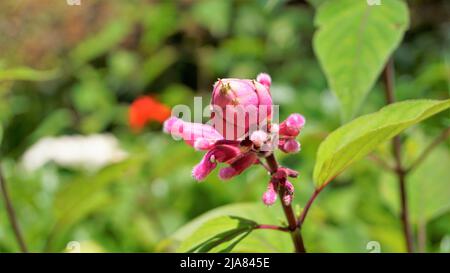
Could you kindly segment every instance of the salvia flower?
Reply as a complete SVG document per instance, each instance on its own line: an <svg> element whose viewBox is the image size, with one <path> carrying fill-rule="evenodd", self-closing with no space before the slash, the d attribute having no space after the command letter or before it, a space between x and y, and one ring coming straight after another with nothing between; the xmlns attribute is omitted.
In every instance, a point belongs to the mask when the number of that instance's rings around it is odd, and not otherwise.
<svg viewBox="0 0 450 273"><path fill-rule="evenodd" d="M227 79L219 79L214 85L211 101L212 111L211 119L213 119L214 127L224 136L228 139L236 140L248 137L249 132L261 127L268 127L266 124L270 121L272 113L272 98L270 92L271 79L269 75L261 73L256 80L240 79L231 78Z"/></svg>
<svg viewBox="0 0 450 273"><path fill-rule="evenodd" d="M256 80L242 79L220 79L214 84L211 102L212 115L208 124L186 122L176 117L170 117L164 122L163 130L175 138L183 139L187 144L200 151L206 151L202 159L192 170L192 177L198 181L202 181L221 163L226 165L219 170L219 179L228 180L240 174L253 165L261 163L260 159L271 155L276 147L284 152L291 153L300 151L300 143L295 139L305 124L305 118L299 114L291 114L286 120L279 124L272 123L272 98L270 93L271 79L268 74L260 73ZM281 166L276 172L271 174L271 178L266 191L263 195L263 204L271 205L276 201L278 194L285 204L290 204L293 198L294 190L293 184L286 179L290 177L298 177L298 172Z"/></svg>

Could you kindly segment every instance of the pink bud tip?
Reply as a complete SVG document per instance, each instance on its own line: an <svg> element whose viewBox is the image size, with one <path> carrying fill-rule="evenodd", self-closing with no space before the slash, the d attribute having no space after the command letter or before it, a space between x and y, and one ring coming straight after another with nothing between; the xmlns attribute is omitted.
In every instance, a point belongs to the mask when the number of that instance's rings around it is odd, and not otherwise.
<svg viewBox="0 0 450 273"><path fill-rule="evenodd" d="M270 182L268 186L267 190L263 195L262 200L265 205L269 206L274 204L277 198L277 193L275 190L275 186L273 182Z"/></svg>
<svg viewBox="0 0 450 273"><path fill-rule="evenodd" d="M263 195L262 200L265 205L269 206L274 204L277 198L277 195L275 191L273 190L267 190Z"/></svg>
<svg viewBox="0 0 450 273"><path fill-rule="evenodd" d="M268 74L264 73L260 73L257 77L257 81L268 88L270 87L271 83L271 78Z"/></svg>
<svg viewBox="0 0 450 273"><path fill-rule="evenodd" d="M289 127L300 129L305 126L305 119L302 115L295 113L289 116L286 121L286 125Z"/></svg>
<svg viewBox="0 0 450 273"><path fill-rule="evenodd" d="M294 139L289 139L284 143L283 148L282 150L288 153L297 153L300 149L300 143Z"/></svg>
<svg viewBox="0 0 450 273"><path fill-rule="evenodd" d="M251 134L250 139L256 146L261 146L268 140L268 136L266 132L259 130L257 131L255 131Z"/></svg>
<svg viewBox="0 0 450 273"><path fill-rule="evenodd" d="M216 162L212 162L211 159L212 153L207 153L203 158L200 163L195 166L192 171L192 176L195 180L199 181L203 181L209 174L217 165L217 163Z"/></svg>
<svg viewBox="0 0 450 273"><path fill-rule="evenodd" d="M227 168L222 168L219 172L219 178L223 180L227 180L232 178L233 177L237 175L236 170L231 167L225 167Z"/></svg>
<svg viewBox="0 0 450 273"><path fill-rule="evenodd" d="M175 123L179 120L177 117L172 117L168 118L168 119L164 121L163 127L163 131L166 133L171 133L172 128Z"/></svg>

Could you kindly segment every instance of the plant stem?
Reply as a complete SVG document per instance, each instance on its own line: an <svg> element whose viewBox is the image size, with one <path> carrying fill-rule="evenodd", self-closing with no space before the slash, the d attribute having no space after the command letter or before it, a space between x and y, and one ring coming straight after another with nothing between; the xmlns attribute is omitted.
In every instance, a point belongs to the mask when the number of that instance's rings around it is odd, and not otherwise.
<svg viewBox="0 0 450 273"><path fill-rule="evenodd" d="M17 241L22 252L28 252L28 250L20 230L16 215L7 188L6 181L4 177L0 166L0 185L4 201L7 211L8 217L14 232Z"/></svg>
<svg viewBox="0 0 450 273"><path fill-rule="evenodd" d="M376 154L373 153L368 155L368 158L376 163L380 166L387 171L395 171L395 168L394 168L384 160L376 155Z"/></svg>
<svg viewBox="0 0 450 273"><path fill-rule="evenodd" d="M407 201L406 180L406 171L402 164L402 160L401 156L402 146L400 137L396 136L392 141L392 148L395 159L395 173L397 177L399 184L401 208L401 218L403 229L403 231L406 243L406 247L408 252L414 252L413 245L413 240L410 222L409 217L408 205ZM385 87L385 93L387 105L395 102L394 83L394 67L393 60L394 59L390 58L384 69L383 74L383 79Z"/></svg>
<svg viewBox="0 0 450 273"><path fill-rule="evenodd" d="M422 162L423 162L430 153L436 147L442 142L446 140L450 135L450 127L448 127L432 142L427 146L424 150L410 166L407 170L407 172L409 172L418 166Z"/></svg>
<svg viewBox="0 0 450 273"><path fill-rule="evenodd" d="M302 212L300 216L297 224L300 229L306 217L311 206L318 195L320 193L321 189L316 189L313 193L312 195L305 206L305 207Z"/></svg>
<svg viewBox="0 0 450 273"><path fill-rule="evenodd" d="M268 229L281 231L286 232L290 232L289 228L280 226L264 224L260 224L256 226L255 229Z"/></svg>
<svg viewBox="0 0 450 273"><path fill-rule="evenodd" d="M296 217L291 204L287 205L283 202L283 199L285 188L282 184L279 191L279 198L286 218L288 223L288 226L291 236L295 248L295 252L300 253L306 253L306 251L300 229L297 224ZM278 164L273 154L266 158L267 164L270 170L271 174L275 173L278 169Z"/></svg>

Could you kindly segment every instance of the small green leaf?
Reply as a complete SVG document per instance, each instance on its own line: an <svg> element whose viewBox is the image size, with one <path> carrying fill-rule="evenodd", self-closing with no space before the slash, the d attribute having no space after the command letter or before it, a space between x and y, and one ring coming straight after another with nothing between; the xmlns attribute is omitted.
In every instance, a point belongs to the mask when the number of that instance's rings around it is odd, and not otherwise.
<svg viewBox="0 0 450 273"><path fill-rule="evenodd" d="M31 68L25 67L16 67L18 68L0 69L0 81L5 81L9 80L14 81L18 80L29 81L45 81L53 79L58 76L59 71L55 69L53 70L36 70Z"/></svg>
<svg viewBox="0 0 450 273"><path fill-rule="evenodd" d="M446 100L415 100L405 101L389 105L374 113L362 116L339 128L330 134L321 144L318 151L314 172L314 180L317 188L322 188L328 184L331 180L347 168L351 164L364 157L373 150L380 144L398 134L403 130L429 117L450 107L450 99Z"/></svg>
<svg viewBox="0 0 450 273"><path fill-rule="evenodd" d="M340 101L344 119L348 120L355 115L365 97L375 82L388 58L399 44L409 23L407 5L401 0L384 0L381 5L368 5L367 1L341 0L339 1L328 1L319 6L316 14L315 23L318 28L314 37L314 49L324 71L331 89L336 95Z"/></svg>
<svg viewBox="0 0 450 273"><path fill-rule="evenodd" d="M223 206L210 211L202 215L188 223L167 239L160 243L158 247L159 251L195 251L200 252L205 251L220 252L218 251L249 252L293 252L292 242L288 233L272 230L249 230L254 223L279 225L282 218L279 214L281 207L277 204L269 208L259 202L257 203L239 203ZM222 243L217 243L220 237L223 241L224 232L230 237ZM213 237L216 235L221 235L218 237ZM251 220L245 220L251 217Z"/></svg>
<svg viewBox="0 0 450 273"><path fill-rule="evenodd" d="M181 252L230 252L234 247L237 244L251 232L256 227L256 222L242 218L233 216L222 216L208 221L198 228L193 234L183 241L178 251Z"/></svg>

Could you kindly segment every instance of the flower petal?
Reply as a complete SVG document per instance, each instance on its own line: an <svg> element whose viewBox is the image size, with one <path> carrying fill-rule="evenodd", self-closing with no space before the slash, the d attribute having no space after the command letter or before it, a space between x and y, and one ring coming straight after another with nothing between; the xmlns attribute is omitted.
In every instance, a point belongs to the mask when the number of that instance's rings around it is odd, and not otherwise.
<svg viewBox="0 0 450 273"><path fill-rule="evenodd" d="M217 163L212 160L213 158L212 159L213 152L211 151L207 153L206 153L202 159L200 163L195 166L192 171L192 176L195 180L199 181L203 181L217 165Z"/></svg>

